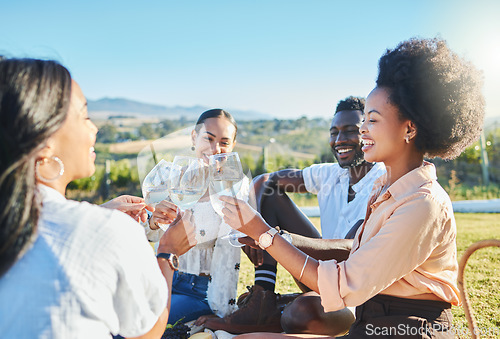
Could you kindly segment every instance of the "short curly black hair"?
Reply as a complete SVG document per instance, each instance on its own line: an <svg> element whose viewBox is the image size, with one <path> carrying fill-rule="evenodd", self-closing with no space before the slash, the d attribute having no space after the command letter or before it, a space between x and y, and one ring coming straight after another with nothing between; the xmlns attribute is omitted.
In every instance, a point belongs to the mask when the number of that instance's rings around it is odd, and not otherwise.
<svg viewBox="0 0 500 339"><path fill-rule="evenodd" d="M401 43L394 49L386 51L379 61L379 73L376 83L378 87L383 87L390 90L390 100L399 110L403 118L409 119L415 123L417 130L415 142L416 147L425 153L426 157L440 157L444 159L452 159L456 157L468 146L478 138L483 126L484 114L484 98L481 92L483 83L482 74L469 62L459 57L449 49L445 41L439 38L427 39L412 38Z"/></svg>
<svg viewBox="0 0 500 339"><path fill-rule="evenodd" d="M358 97L351 96L339 101L336 107L335 113L346 110L359 110L363 112L364 111L365 103L365 99L361 97Z"/></svg>

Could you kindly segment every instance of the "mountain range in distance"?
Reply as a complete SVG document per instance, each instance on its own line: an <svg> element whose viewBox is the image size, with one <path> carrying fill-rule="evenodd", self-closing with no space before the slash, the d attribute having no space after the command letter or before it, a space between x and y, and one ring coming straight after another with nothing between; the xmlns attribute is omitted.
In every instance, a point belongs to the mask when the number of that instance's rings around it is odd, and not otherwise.
<svg viewBox="0 0 500 339"><path fill-rule="evenodd" d="M214 108L198 105L189 107L183 106L166 106L144 103L132 100L121 98L104 98L96 100L88 100L88 107L89 115L92 119L105 120L111 117L125 117L146 119L167 119L176 120L183 117L188 120L197 120L200 114L209 109ZM270 114L249 110L243 110L227 108L223 108L232 114L236 121L269 120L278 118ZM486 131L499 127L500 123L500 115L490 116L485 118L484 126Z"/></svg>
<svg viewBox="0 0 500 339"><path fill-rule="evenodd" d="M111 117L149 118L167 119L176 120L182 118L189 120L195 120L205 111L212 108L199 105L190 107L180 106L166 106L144 103L122 98L104 98L96 100L87 100L89 116L94 119L107 119ZM226 110L234 117L236 121L247 120L271 120L275 118L269 114L255 111L232 109L227 108Z"/></svg>

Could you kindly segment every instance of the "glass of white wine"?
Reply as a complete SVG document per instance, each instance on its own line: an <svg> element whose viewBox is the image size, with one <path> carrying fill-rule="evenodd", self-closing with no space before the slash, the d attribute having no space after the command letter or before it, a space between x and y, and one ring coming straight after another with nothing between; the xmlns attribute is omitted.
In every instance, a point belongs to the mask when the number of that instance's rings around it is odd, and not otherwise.
<svg viewBox="0 0 500 339"><path fill-rule="evenodd" d="M169 192L167 187L161 187L157 188L151 188L147 193L145 199L145 203L154 207L154 206L160 202L167 199L169 195Z"/></svg>
<svg viewBox="0 0 500 339"><path fill-rule="evenodd" d="M153 169L146 177L142 185L142 190L145 201L145 203L154 207L160 202L164 200L169 200L168 179L169 169L170 165L166 161L162 159ZM164 224L158 223L158 225L161 229L165 231L169 224Z"/></svg>
<svg viewBox="0 0 500 339"><path fill-rule="evenodd" d="M241 187L244 177L242 167L239 156L235 151L230 153L226 153L216 154L209 157L209 167L210 179L209 190L211 203L215 211L222 217L223 202L218 198L221 196L227 196L236 197ZM245 234L233 229L223 238L228 238L230 244L236 247L240 247L244 245L238 241L238 238L247 236Z"/></svg>
<svg viewBox="0 0 500 339"><path fill-rule="evenodd" d="M145 203L154 207L160 202L164 200L169 200L169 190L165 187L161 187L159 188L153 188L147 192L145 199ZM168 228L169 224L158 223L157 225L164 231Z"/></svg>
<svg viewBox="0 0 500 339"><path fill-rule="evenodd" d="M208 171L202 159L185 156L175 156L171 166L168 181L168 190L171 201L182 210L191 209L198 201L206 192L208 188Z"/></svg>

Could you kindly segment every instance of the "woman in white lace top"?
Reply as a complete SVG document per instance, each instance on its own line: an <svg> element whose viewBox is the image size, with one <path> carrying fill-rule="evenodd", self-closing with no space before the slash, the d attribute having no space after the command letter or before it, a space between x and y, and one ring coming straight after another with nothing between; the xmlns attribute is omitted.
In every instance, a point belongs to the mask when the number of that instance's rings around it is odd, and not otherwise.
<svg viewBox="0 0 500 339"><path fill-rule="evenodd" d="M231 245L227 238L223 238L231 229L213 209L208 192L192 207L195 224L197 245L179 258L179 269L174 276L169 323L173 324L180 319L184 322L194 320L203 315L212 314L222 317L234 311L236 307L237 286L240 264L240 249ZM208 157L215 154L231 152L236 144L237 125L232 116L226 111L219 109L214 109L204 112L199 118L196 126L192 133L192 149L198 157L204 159L208 164ZM150 219L144 224L148 238L152 242L157 241L164 232L156 224L161 223L169 224L176 216L176 206L167 201L163 201L157 205ZM249 179L245 177L237 196L241 199L248 200Z"/></svg>

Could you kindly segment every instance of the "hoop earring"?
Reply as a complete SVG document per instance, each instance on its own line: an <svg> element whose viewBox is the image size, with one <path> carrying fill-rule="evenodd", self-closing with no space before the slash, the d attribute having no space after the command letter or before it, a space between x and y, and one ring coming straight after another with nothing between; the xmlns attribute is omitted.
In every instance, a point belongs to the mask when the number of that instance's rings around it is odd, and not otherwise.
<svg viewBox="0 0 500 339"><path fill-rule="evenodd" d="M56 156L52 156L51 158L44 158L40 160L36 161L35 168L35 174L37 178L41 181L46 182L52 182L58 179L63 175L64 171L64 165L61 159ZM58 164L60 168L59 171L55 177L50 179L43 177L39 170L41 164L46 164L49 160L49 159L54 161Z"/></svg>
<svg viewBox="0 0 500 339"><path fill-rule="evenodd" d="M410 140L408 136L405 137L405 141L408 145L410 141Z"/></svg>

